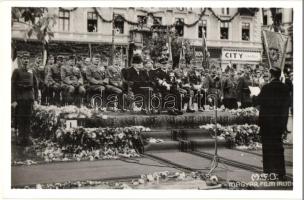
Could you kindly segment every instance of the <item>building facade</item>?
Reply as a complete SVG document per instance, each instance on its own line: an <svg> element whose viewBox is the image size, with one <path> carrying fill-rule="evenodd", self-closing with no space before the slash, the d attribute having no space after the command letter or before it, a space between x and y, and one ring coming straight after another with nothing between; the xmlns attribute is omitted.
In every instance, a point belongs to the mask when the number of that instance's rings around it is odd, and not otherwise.
<svg viewBox="0 0 304 200"><path fill-rule="evenodd" d="M186 24L191 24L197 20L204 9L202 8L106 8L48 8L48 14L56 14L57 18L55 26L53 28L54 36L49 45L49 50L51 54L55 54L59 51L68 51L73 48L73 53L79 53L90 56L95 53L99 53L103 54L108 58L112 52L111 49L115 45L115 50L121 58L120 62L126 64L128 57L128 50L131 43L139 45L143 43L140 31L134 34L134 30L150 30L151 25L158 24L169 27L178 21L182 21ZM206 42L210 55L209 66L221 67L223 69L229 66L236 68L241 68L245 65L251 65L253 68L262 63L262 47L261 33L263 21L263 13L262 9L257 9L254 13L245 11L239 8L214 8L210 10L207 9L199 22L191 26L175 26L175 31L177 31L180 38L187 39L194 48L198 56L202 50L203 38L203 34L205 34ZM25 25L16 23L12 28L12 38L19 44L18 48L22 48L25 29ZM34 44L29 50L37 49L34 46L39 45L34 37L27 42ZM117 14L123 17L111 23L107 22L114 18ZM132 25L132 22L140 22L142 26ZM153 21L149 17L149 13L153 13Z"/></svg>

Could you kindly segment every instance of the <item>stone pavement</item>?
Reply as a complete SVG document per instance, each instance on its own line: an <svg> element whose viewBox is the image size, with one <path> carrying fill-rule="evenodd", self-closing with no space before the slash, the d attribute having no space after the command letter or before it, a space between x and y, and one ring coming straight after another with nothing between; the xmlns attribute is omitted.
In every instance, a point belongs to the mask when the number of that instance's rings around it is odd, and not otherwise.
<svg viewBox="0 0 304 200"><path fill-rule="evenodd" d="M149 173L166 171L173 172L180 171L178 169L166 166L156 161L149 159L144 158L128 160L128 163L121 160L110 160L92 161L70 162L65 162L42 164L38 165L24 166L12 166L12 187L29 185L41 183L52 183L69 181L88 180L102 180L121 179L138 178L142 174L147 174Z"/></svg>

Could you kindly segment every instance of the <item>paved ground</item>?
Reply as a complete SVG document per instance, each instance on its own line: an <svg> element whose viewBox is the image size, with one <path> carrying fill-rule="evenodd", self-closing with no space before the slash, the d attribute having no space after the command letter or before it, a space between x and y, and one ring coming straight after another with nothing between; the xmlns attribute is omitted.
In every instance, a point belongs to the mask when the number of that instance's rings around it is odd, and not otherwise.
<svg viewBox="0 0 304 200"><path fill-rule="evenodd" d="M140 158L142 159L137 159L139 164L126 162L119 160L88 161L74 162L69 162L53 163L37 165L25 166L12 166L12 186L21 186L34 184L41 183L51 183L68 181L89 180L103 180L116 179L117 177L124 178L138 177L142 174L146 174L155 172L170 171L180 171L177 169L165 166L156 161L144 158ZM131 162L136 162L136 160L128 160Z"/></svg>

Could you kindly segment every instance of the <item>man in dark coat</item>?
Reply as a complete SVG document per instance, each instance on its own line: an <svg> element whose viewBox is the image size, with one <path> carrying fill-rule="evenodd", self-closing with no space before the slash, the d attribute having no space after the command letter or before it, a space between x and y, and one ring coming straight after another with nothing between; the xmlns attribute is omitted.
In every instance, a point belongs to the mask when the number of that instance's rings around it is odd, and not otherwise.
<svg viewBox="0 0 304 200"><path fill-rule="evenodd" d="M281 69L277 68L270 69L271 81L263 87L259 95L253 97L253 103L260 106L259 122L261 139L263 151L263 165L264 173L273 173L277 174L278 180L285 180L285 173L284 150L282 140L282 135L285 130L286 125L284 122L288 116L286 111L288 108L290 101L290 96L288 88L286 84L282 83L279 79L281 74Z"/></svg>
<svg viewBox="0 0 304 200"><path fill-rule="evenodd" d="M11 82L12 102L12 106L15 110L16 129L18 129L17 144L24 146L28 146L31 142L29 137L30 135L30 128L31 118L34 101L36 101L38 97L38 83L34 73L28 69L29 57L29 52L19 52L18 57L20 61L21 66L13 71Z"/></svg>
<svg viewBox="0 0 304 200"><path fill-rule="evenodd" d="M135 54L133 57L132 63L132 67L128 68L123 72L124 80L124 81L127 86L128 95L129 95L132 100L135 96L133 95L143 95L145 98L148 97L148 92L149 92L148 88L152 88L149 75L147 71L144 69L143 65L143 61L141 55ZM144 99L144 106L147 111L148 109L148 99Z"/></svg>

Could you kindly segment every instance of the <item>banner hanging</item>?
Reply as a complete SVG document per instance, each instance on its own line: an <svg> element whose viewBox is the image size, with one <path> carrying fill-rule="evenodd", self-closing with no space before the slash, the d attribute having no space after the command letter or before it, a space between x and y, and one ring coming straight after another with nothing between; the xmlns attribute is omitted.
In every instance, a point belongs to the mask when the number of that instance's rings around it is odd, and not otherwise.
<svg viewBox="0 0 304 200"><path fill-rule="evenodd" d="M268 31L264 30L263 32L264 42L265 47L268 60L268 65L269 63L270 68L277 67L281 69L282 71L284 70L286 51L286 49L288 41L288 36L282 34L277 32Z"/></svg>

